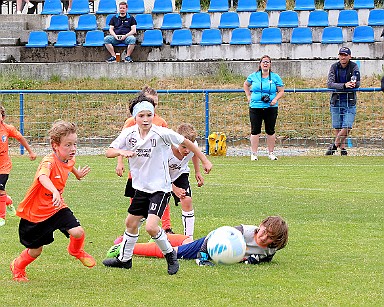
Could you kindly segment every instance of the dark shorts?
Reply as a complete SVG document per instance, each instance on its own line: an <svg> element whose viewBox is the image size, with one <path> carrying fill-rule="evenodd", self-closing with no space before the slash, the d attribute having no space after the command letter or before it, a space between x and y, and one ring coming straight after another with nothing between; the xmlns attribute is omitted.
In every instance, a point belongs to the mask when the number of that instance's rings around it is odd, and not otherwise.
<svg viewBox="0 0 384 307"><path fill-rule="evenodd" d="M148 214L152 214L156 215L161 218L168 203L170 198L171 193L159 192L152 193L148 193L136 190L130 206L127 212L135 216L142 216L146 218L148 217Z"/></svg>
<svg viewBox="0 0 384 307"><path fill-rule="evenodd" d="M174 185L185 190L186 192L186 196L192 197L192 192L190 186L189 178L189 174L187 173L182 173L173 183ZM172 192L172 195L175 201L175 204L177 207L180 201L180 198L178 197Z"/></svg>
<svg viewBox="0 0 384 307"><path fill-rule="evenodd" d="M132 198L134 197L135 193L136 190L132 187L132 178L128 178L128 182L127 180L124 196Z"/></svg>
<svg viewBox="0 0 384 307"><path fill-rule="evenodd" d="M34 223L24 219L21 219L19 225L19 235L21 244L28 248L38 248L44 245L48 245L54 241L54 231L59 230L69 238L68 230L80 226L80 222L76 218L73 213L69 208L65 208L60 210L55 214L46 220L42 221L43 222Z"/></svg>
<svg viewBox="0 0 384 307"><path fill-rule="evenodd" d="M278 107L270 107L268 108L249 108L249 112L251 127L251 135L257 135L261 133L262 122L264 119L265 131L266 135L271 135L275 134L275 127L278 114Z"/></svg>
<svg viewBox="0 0 384 307"><path fill-rule="evenodd" d="M9 177L9 174L0 174L0 184L2 184L5 190L5 187Z"/></svg>
<svg viewBox="0 0 384 307"><path fill-rule="evenodd" d="M195 259L197 258L197 254L200 250L202 245L203 245L205 238L206 237L204 237L184 245L182 245L178 247L177 256L178 259Z"/></svg>

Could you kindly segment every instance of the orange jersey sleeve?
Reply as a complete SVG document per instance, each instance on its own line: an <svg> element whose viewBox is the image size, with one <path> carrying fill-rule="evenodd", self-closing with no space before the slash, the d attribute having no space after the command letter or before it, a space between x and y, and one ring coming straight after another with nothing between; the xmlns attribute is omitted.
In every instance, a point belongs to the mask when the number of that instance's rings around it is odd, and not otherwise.
<svg viewBox="0 0 384 307"><path fill-rule="evenodd" d="M161 117L156 114L155 113L152 124L163 127L168 127L167 122ZM135 119L132 117L131 117L127 119L124 124L123 129L130 127L135 125L136 123Z"/></svg>
<svg viewBox="0 0 384 307"><path fill-rule="evenodd" d="M66 163L60 161L54 153L53 153L44 157L38 168L32 185L27 192L25 197L19 205L17 209L17 215L22 218L35 223L44 221L53 215L59 210L67 207L63 198L63 194L67 179L75 163L74 159L70 160ZM47 175L61 195L61 205L58 207L53 206L52 201L52 193L48 190L40 183L39 178L42 175Z"/></svg>
<svg viewBox="0 0 384 307"><path fill-rule="evenodd" d="M0 174L9 174L11 170L12 166L11 160L8 153L9 149L9 137L14 138L18 140L19 141L22 137L21 133L17 130L14 126L3 123L1 124L0 125L0 133L1 137L0 148Z"/></svg>

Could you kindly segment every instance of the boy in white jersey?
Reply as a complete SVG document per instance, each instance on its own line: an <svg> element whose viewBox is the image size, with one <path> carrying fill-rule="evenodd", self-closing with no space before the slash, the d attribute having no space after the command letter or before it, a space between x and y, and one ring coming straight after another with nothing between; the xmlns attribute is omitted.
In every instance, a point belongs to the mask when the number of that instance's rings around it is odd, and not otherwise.
<svg viewBox="0 0 384 307"><path fill-rule="evenodd" d="M102 262L105 266L131 269L133 249L138 239L140 224L143 218L147 218L146 229L162 252L168 263L168 275L176 274L179 268L176 253L169 242L165 233L158 225L165 208L169 200L172 187L168 164L169 152L172 144L178 145L183 144L197 156L202 162L203 167L206 173L210 172L212 165L203 153L192 142L170 129L152 125L154 113L154 106L144 96L143 100L137 99L130 104L130 111L136 121L136 125L123 130L120 134L111 144L106 153L107 158L113 158L120 156L128 158L130 170L132 175L132 186L136 190L126 218L126 225L119 257L106 259Z"/></svg>
<svg viewBox="0 0 384 307"><path fill-rule="evenodd" d="M188 165L189 161L192 159L195 171L195 176L198 186L201 187L204 183L204 179L200 172L199 160L185 145L181 144L176 148L172 146L172 153L169 160L169 170L173 188L172 194L177 206L180 201L182 209L182 221L184 229L184 235L193 238L195 218L192 202L192 192L190 187L189 178L190 169ZM197 134L195 128L190 124L185 123L180 125L179 125L176 131L192 142L197 146L196 138Z"/></svg>

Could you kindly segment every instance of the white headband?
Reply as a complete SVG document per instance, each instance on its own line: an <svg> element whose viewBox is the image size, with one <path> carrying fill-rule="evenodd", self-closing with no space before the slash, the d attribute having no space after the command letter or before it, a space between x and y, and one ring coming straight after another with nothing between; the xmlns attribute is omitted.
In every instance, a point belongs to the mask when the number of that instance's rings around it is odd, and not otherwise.
<svg viewBox="0 0 384 307"><path fill-rule="evenodd" d="M144 110L147 110L152 112L153 115L154 113L154 107L150 102L146 101L142 101L138 103L133 107L133 111L132 116L135 117L140 112Z"/></svg>

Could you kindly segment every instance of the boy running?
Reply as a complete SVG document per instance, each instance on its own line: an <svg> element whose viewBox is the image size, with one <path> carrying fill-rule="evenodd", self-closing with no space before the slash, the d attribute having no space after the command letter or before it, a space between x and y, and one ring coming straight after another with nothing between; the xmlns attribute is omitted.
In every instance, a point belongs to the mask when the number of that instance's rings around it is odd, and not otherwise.
<svg viewBox="0 0 384 307"><path fill-rule="evenodd" d="M83 250L85 237L84 230L72 212L64 201L63 196L64 189L70 172L79 180L88 174L90 170L89 166L75 168L75 157L77 146L77 136L76 132L77 128L75 124L63 121L57 121L53 125L49 132L53 153L44 157L38 168L32 185L28 191L24 199L18 207L17 214L20 218L19 231L20 241L26 248L17 258L12 261L10 267L13 275L13 279L21 282L28 281L25 270L27 265L34 261L42 252L44 245L48 245L54 241L53 232L58 229L68 237L70 238L68 249L69 254L80 260L84 266L91 268L96 265L95 259Z"/></svg>

